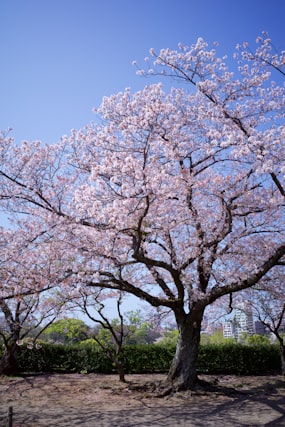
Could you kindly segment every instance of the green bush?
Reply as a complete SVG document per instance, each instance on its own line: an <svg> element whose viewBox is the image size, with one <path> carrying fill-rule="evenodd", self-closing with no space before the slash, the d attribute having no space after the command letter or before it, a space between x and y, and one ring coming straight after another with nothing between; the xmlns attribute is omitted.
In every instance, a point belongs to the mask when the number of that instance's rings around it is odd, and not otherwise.
<svg viewBox="0 0 285 427"><path fill-rule="evenodd" d="M248 346L239 344L227 344L217 345L204 345L200 347L198 362L198 366L200 371L209 373L222 374L251 375L265 374L266 373L280 371L281 367L280 356L278 346L270 345L252 345Z"/></svg>
<svg viewBox="0 0 285 427"><path fill-rule="evenodd" d="M29 349L25 346L21 347L19 359L20 368L22 372L63 372L68 373L85 371L89 372L108 373L112 372L112 364L102 350L90 345L83 346L52 344L43 343L39 349L35 348Z"/></svg>
<svg viewBox="0 0 285 427"><path fill-rule="evenodd" d="M174 354L175 348L167 346L166 347L155 345L130 345L125 347L123 353L123 360L125 368L127 373L162 373L167 372L170 366Z"/></svg>
<svg viewBox="0 0 285 427"><path fill-rule="evenodd" d="M104 351L97 346L90 343L78 345L60 345L43 343L39 349L29 349L23 345L20 351L19 364L22 372L62 372L67 373L76 372L103 373L107 374L116 372L114 365L109 359ZM270 345L248 346L236 344L209 344L200 346L198 361L198 371L202 373L221 374L252 375L264 374L274 372L280 372L281 367L280 356L278 346ZM124 364L126 373L166 373L169 369L175 350L174 346L148 345L130 345L124 347L121 357Z"/></svg>

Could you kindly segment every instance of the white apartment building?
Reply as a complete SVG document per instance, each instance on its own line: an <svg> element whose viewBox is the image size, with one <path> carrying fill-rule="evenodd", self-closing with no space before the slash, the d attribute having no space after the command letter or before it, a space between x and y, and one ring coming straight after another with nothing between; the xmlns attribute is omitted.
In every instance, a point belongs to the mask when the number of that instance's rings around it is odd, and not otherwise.
<svg viewBox="0 0 285 427"><path fill-rule="evenodd" d="M233 337L239 342L244 334L251 335L255 333L252 311L251 307L241 303L234 310L232 319L225 321L223 325L223 334L225 338Z"/></svg>
<svg viewBox="0 0 285 427"><path fill-rule="evenodd" d="M224 338L233 338L234 336L234 329L233 322L230 320L226 320L223 324L223 334Z"/></svg>

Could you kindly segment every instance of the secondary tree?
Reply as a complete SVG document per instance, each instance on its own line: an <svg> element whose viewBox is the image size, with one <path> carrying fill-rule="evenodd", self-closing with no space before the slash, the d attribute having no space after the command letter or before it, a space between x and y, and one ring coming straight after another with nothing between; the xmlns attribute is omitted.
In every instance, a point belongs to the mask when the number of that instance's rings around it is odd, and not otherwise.
<svg viewBox="0 0 285 427"><path fill-rule="evenodd" d="M285 253L284 225L284 85L278 82L283 75L284 52L279 55L272 51L269 38L259 38L256 51L252 53L245 45L236 51L237 68L230 72L221 58L201 38L192 47L180 46L176 52L166 49L154 54L154 65L143 74L171 76L174 87L165 94L161 83L150 85L133 95L129 89L105 99L97 111L98 121L51 146L26 142L17 147L7 135L3 135L1 144L0 197L6 210L28 215L40 238L44 235L51 239L58 252L63 250L68 263L58 265L58 274L77 286L90 289L107 288L130 293L156 307L165 307L174 313L179 333L176 351L168 376L168 382L181 389L194 387L197 380L196 363L199 348L201 324L206 307L221 297L253 286L282 260Z"/></svg>
<svg viewBox="0 0 285 427"><path fill-rule="evenodd" d="M116 302L116 313L118 317L111 320L106 311L106 303L105 301L110 295L105 296L101 289L96 293L87 295L82 293L81 298L76 301L81 311L94 323L99 326L95 333L92 333L92 338L101 348L106 354L108 358L112 361L116 368L119 376L120 381L125 382L125 372L123 358L123 348L127 338L130 334L130 332L126 327L125 315L122 312L121 304L122 306L123 295L121 292L113 293L112 297ZM76 304L75 299L73 304Z"/></svg>
<svg viewBox="0 0 285 427"><path fill-rule="evenodd" d="M60 261L59 257L54 257L55 253L50 251L51 246L45 247L44 242L34 244L34 236L38 237L38 231L29 229L28 224L26 230L20 227L18 222L18 228L6 229L0 228L0 314L1 318L0 333L0 339L4 347L4 351L0 360L0 374L9 375L19 373L18 355L24 339L28 345L33 345L42 332L54 321L59 314L63 306L62 302L58 298L54 298L53 293L60 281L57 273L54 281L54 261L57 267Z"/></svg>
<svg viewBox="0 0 285 427"><path fill-rule="evenodd" d="M251 307L254 317L258 319L275 338L279 346L280 352L281 366L282 374L285 375L285 344L284 340L285 334L285 295L284 272L284 265L278 268L280 269L275 269L274 274L269 274L253 288L246 290L243 294L243 300Z"/></svg>

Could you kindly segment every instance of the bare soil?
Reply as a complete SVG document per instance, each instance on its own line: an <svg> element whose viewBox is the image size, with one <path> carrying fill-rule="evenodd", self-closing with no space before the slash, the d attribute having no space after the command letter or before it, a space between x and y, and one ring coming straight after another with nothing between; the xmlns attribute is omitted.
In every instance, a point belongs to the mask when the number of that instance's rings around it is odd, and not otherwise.
<svg viewBox="0 0 285 427"><path fill-rule="evenodd" d="M96 427L123 427L137 426L141 427L210 426L214 427L241 426L253 427L258 426L285 426L285 382L282 376L237 377L233 376L202 376L201 378L213 384L213 390L201 388L195 391L177 392L161 397L163 388L156 387L162 385L165 375L130 375L126 377L127 383L120 383L117 375L81 374L46 374L20 377L0 377L0 427L9 426L9 407L13 409L12 423L13 427L71 427L75 426Z"/></svg>

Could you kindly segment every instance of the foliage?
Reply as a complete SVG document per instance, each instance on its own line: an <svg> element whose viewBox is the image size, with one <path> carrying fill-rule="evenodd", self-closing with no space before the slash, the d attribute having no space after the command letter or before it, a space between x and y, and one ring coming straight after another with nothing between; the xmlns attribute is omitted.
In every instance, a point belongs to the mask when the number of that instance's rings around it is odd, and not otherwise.
<svg viewBox="0 0 285 427"><path fill-rule="evenodd" d="M136 310L134 311L130 311L124 314L123 317L124 345L141 345L153 343L155 339L159 336L159 332L157 332L152 324L143 318L143 316L140 310ZM109 330L105 328L100 325L96 332L96 339L100 341L106 345L114 345L114 338ZM110 325L117 334L119 333L121 326L121 322L119 318L115 318L110 321Z"/></svg>
<svg viewBox="0 0 285 427"><path fill-rule="evenodd" d="M166 331L164 332L164 336L161 338L159 340L157 344L162 346L166 346L175 347L177 343L179 333L177 329L173 329L173 330Z"/></svg>
<svg viewBox="0 0 285 427"><path fill-rule="evenodd" d="M254 334L249 336L248 336L246 340L246 344L251 345L270 345L270 341L269 337L265 335Z"/></svg>
<svg viewBox="0 0 285 427"><path fill-rule="evenodd" d="M92 338L88 338L84 340L83 340L78 343L79 346L95 346L100 347L96 341Z"/></svg>
<svg viewBox="0 0 285 427"><path fill-rule="evenodd" d="M210 335L202 335L201 340L201 344L235 344L236 342L234 338L225 338L223 334L223 331L219 329L220 330L217 330Z"/></svg>
<svg viewBox="0 0 285 427"><path fill-rule="evenodd" d="M54 322L46 329L41 338L41 339L45 340L49 340L60 343L69 344L75 343L83 340L87 338L88 336L89 327L82 320L78 319L68 318L63 318L65 319L60 319Z"/></svg>

